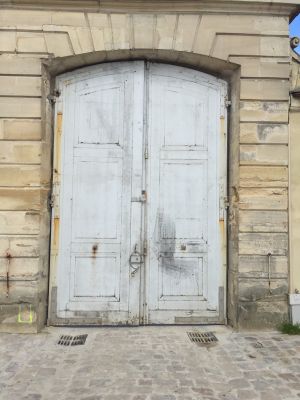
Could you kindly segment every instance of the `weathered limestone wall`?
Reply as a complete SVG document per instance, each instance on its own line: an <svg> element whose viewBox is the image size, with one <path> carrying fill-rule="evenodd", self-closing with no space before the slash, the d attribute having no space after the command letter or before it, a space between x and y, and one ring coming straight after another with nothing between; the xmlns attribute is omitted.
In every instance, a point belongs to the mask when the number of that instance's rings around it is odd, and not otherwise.
<svg viewBox="0 0 300 400"><path fill-rule="evenodd" d="M197 53L229 61L241 65L240 93L240 119L239 154L234 154L240 160L239 179L230 190L232 204L229 221L239 221L239 242L234 244L239 261L229 266L229 322L235 325L246 327L273 325L287 314L288 272L288 125L290 58L288 31L288 15L272 15L272 8L267 12L271 15L248 15L212 13L162 13L157 6L152 13L116 13L68 12L44 10L0 9L0 241L0 329L34 331L45 323L48 269L49 223L46 200L50 185L49 151L51 140L45 133L41 120L44 112L46 100L41 98L43 85L41 59L70 56L104 50L109 51L121 49L150 49L173 50ZM268 270L268 252L270 256L272 293L269 293ZM9 270L9 288L6 279L7 266Z"/></svg>
<svg viewBox="0 0 300 400"><path fill-rule="evenodd" d="M291 85L292 91L298 92L298 95L291 95L289 127L290 135L290 180L289 182L290 188L289 192L290 196L289 208L290 212L289 216L290 236L290 301L291 306L290 309L293 322L300 322L300 251L300 166L300 154L299 150L300 142L300 57L295 54L292 61L292 74Z"/></svg>

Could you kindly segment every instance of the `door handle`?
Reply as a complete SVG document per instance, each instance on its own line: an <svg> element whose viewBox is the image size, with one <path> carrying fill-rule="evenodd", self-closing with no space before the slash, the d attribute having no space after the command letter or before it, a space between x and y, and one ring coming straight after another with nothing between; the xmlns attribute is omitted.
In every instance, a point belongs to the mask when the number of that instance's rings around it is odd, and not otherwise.
<svg viewBox="0 0 300 400"><path fill-rule="evenodd" d="M129 264L132 270L131 272L131 276L133 277L140 267L144 260L143 255L139 252L137 250L137 243L134 248L134 250L131 254L129 258Z"/></svg>

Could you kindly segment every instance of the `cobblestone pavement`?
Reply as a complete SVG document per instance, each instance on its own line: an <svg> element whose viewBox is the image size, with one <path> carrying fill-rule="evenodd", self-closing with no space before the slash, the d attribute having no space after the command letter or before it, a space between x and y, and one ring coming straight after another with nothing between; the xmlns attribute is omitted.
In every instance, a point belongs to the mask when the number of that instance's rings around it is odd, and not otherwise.
<svg viewBox="0 0 300 400"><path fill-rule="evenodd" d="M300 398L300 338L283 335L276 332L236 333L225 327L171 327L109 328L50 328L37 335L0 334L0 400L38 400L42 399L71 400L203 400L253 400L292 400ZM197 329L213 330L219 340L217 344L207 348L190 342L186 332ZM75 334L88 333L86 344L82 346L59 346L57 342L61 334Z"/></svg>

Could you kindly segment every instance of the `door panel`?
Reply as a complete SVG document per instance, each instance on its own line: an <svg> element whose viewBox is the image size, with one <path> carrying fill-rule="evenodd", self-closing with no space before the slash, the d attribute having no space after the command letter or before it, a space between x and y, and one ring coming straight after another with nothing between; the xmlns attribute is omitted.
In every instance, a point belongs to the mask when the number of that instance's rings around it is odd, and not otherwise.
<svg viewBox="0 0 300 400"><path fill-rule="evenodd" d="M206 186L207 188L207 162L204 160L183 160L177 159L173 160L161 158L160 163L159 201L162 210L167 210L167 215L164 211L163 221L161 221L161 239L194 239L205 238L207 230L207 225L205 220L203 220L203 215L207 207ZM164 221L167 218L173 222L173 227L168 226L168 222Z"/></svg>
<svg viewBox="0 0 300 400"><path fill-rule="evenodd" d="M223 322L224 304L220 306L219 288L224 286L224 278L221 249L226 238L224 231L226 217L224 210L226 149L224 97L226 84L213 77L190 69L161 64L149 64L140 61L107 64L86 68L62 76L57 80L61 94L56 105L56 113L63 122L61 129L57 128L53 175L55 202L52 218L51 286L57 289L57 298L51 300L51 323L90 324L110 325L119 324L157 324ZM55 242L59 225L59 245Z"/></svg>
<svg viewBox="0 0 300 400"><path fill-rule="evenodd" d="M141 105L144 87L144 64L140 62L106 65L86 69L65 80L61 77L60 84L64 101L62 112L64 117L62 159L62 175L60 191L60 246L58 261L58 281L57 314L60 319L88 318L96 315L99 324L139 324L139 287L134 287L130 273L129 258L135 244L141 242L141 204L134 204L131 199L141 193L142 177L142 159L134 157L134 152L142 153L143 129L143 109ZM133 279L139 280L139 273ZM133 225L136 230L131 232Z"/></svg>
<svg viewBox="0 0 300 400"><path fill-rule="evenodd" d="M88 153L86 157L79 156L79 157L74 156L74 165L73 204L72 221L73 223L72 236L74 240L81 239L111 239L120 240L120 227L122 204L122 166L122 159L112 157L93 160L91 154L85 150ZM104 212L109 204L110 206L110 213ZM98 156L102 157L100 150Z"/></svg>
<svg viewBox="0 0 300 400"><path fill-rule="evenodd" d="M219 260L216 254L220 252L218 230L219 195L217 145L218 145L217 124L220 113L221 94L212 80L207 80L205 74L179 67L153 64L150 68L149 79L149 128L148 133L149 143L148 194L149 203L148 220L149 259L147 264L148 280L148 323L159 323L200 322L208 318L219 320L218 288L220 271Z"/></svg>

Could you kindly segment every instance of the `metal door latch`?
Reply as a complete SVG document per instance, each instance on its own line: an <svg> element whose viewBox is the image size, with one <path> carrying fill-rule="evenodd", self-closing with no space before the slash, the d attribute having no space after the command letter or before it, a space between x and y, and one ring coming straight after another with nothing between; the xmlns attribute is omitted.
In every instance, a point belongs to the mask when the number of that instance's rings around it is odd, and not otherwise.
<svg viewBox="0 0 300 400"><path fill-rule="evenodd" d="M135 254L131 254L130 259L130 263L133 264L140 264L142 261L142 256L140 254L134 253Z"/></svg>
<svg viewBox="0 0 300 400"><path fill-rule="evenodd" d="M138 252L137 249L137 243L134 248L134 250L132 254L130 255L129 262L130 267L132 268L131 275L133 277L140 267L144 260L143 255Z"/></svg>

